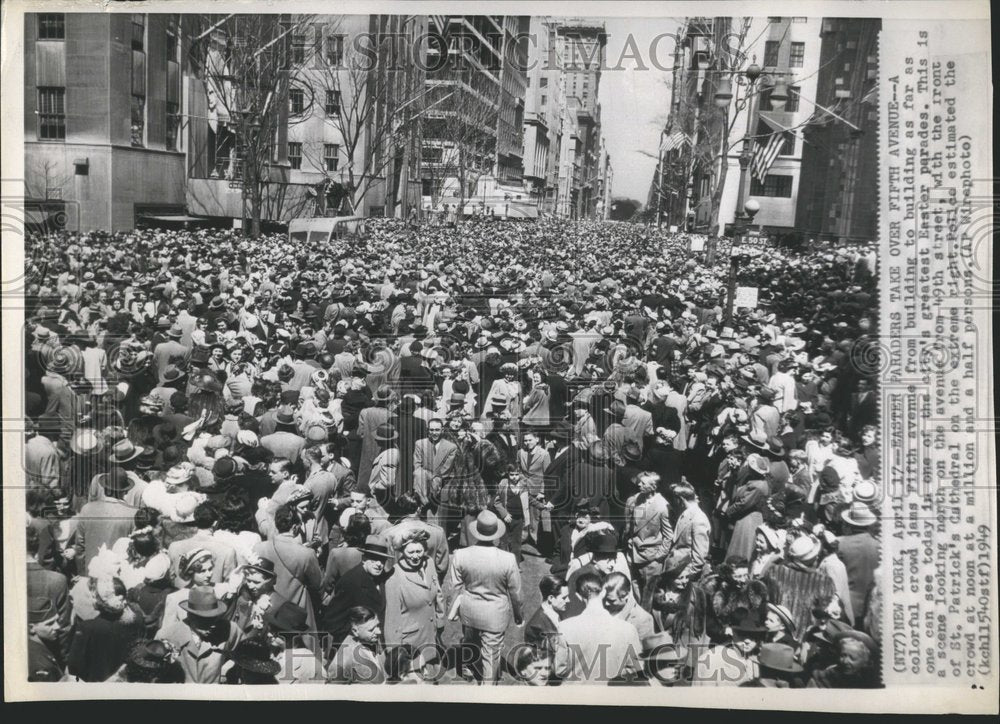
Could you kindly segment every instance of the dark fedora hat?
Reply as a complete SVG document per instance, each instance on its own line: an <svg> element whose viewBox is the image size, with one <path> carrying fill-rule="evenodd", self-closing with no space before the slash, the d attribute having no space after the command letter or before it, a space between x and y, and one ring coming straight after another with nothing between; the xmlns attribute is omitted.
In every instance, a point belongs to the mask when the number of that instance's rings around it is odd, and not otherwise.
<svg viewBox="0 0 1000 724"><path fill-rule="evenodd" d="M265 642L254 639L244 639L234 648L230 656L235 666L252 673L268 675L274 675L281 671L281 665L271 657L269 647Z"/></svg>
<svg viewBox="0 0 1000 724"><path fill-rule="evenodd" d="M392 442L398 440L399 435L394 426L388 423L383 423L376 428L375 435L375 440L379 442Z"/></svg>
<svg viewBox="0 0 1000 724"><path fill-rule="evenodd" d="M761 667L785 673L800 673L804 670L802 666L795 658L795 649L790 645L778 643L766 643L761 646L758 656L758 662Z"/></svg>
<svg viewBox="0 0 1000 724"><path fill-rule="evenodd" d="M384 537L375 534L371 534L366 537L364 545L359 549L363 556L368 557L376 557L386 559L392 558L392 554L388 545Z"/></svg>
<svg viewBox="0 0 1000 724"><path fill-rule="evenodd" d="M588 551L593 554L616 554L618 551L616 536L612 533L604 531L599 531L588 535L586 543Z"/></svg>
<svg viewBox="0 0 1000 724"><path fill-rule="evenodd" d="M218 618L225 614L228 607L218 599L213 588L209 586L197 586L191 589L187 600L180 602L180 607L189 614L203 618Z"/></svg>
<svg viewBox="0 0 1000 724"><path fill-rule="evenodd" d="M104 490L112 494L120 494L132 488L134 484L125 471L120 467L115 466L103 475L102 486Z"/></svg>
<svg viewBox="0 0 1000 724"><path fill-rule="evenodd" d="M623 446L622 451L622 457L629 462L638 462L642 457L642 449L640 444L633 440L627 440Z"/></svg>
<svg viewBox="0 0 1000 724"><path fill-rule="evenodd" d="M280 411L275 416L275 421L278 425L295 427L296 422L294 417L291 412Z"/></svg>
<svg viewBox="0 0 1000 724"><path fill-rule="evenodd" d="M303 632L308 630L308 614L304 608L290 601L285 601L280 606L268 608L264 615L264 620L273 632L277 633L290 632Z"/></svg>

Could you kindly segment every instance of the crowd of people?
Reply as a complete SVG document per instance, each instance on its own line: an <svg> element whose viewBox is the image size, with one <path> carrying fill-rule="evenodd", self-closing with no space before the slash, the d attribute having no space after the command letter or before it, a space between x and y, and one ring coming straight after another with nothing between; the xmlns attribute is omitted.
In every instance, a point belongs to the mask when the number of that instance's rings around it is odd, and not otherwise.
<svg viewBox="0 0 1000 724"><path fill-rule="evenodd" d="M794 252L765 244L739 272L739 284L759 287L759 307L724 314L729 259L709 267L684 234L662 234L634 224L555 221L424 225L371 219L366 238L325 244L212 230L60 233L32 237L26 246L26 416L28 679L32 681L252 683L616 684L866 688L880 686L879 501L877 297L871 250L861 247Z"/></svg>

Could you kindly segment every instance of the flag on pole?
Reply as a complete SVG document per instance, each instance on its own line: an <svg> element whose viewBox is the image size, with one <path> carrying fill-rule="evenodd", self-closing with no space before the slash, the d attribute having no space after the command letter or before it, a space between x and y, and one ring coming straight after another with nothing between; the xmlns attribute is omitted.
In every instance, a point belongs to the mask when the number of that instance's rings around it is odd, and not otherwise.
<svg viewBox="0 0 1000 724"><path fill-rule="evenodd" d="M687 136L682 130L677 130L665 137L662 144L661 152L666 153L678 147L682 144L691 140Z"/></svg>
<svg viewBox="0 0 1000 724"><path fill-rule="evenodd" d="M767 173L777 157L783 144L783 134L774 130L775 129L761 117L760 122L770 134L766 139L756 139L756 146L751 161L751 171L753 175L760 183L764 183Z"/></svg>
<svg viewBox="0 0 1000 724"><path fill-rule="evenodd" d="M878 98L878 84L876 83L870 90L865 93L861 100L861 104L877 104Z"/></svg>

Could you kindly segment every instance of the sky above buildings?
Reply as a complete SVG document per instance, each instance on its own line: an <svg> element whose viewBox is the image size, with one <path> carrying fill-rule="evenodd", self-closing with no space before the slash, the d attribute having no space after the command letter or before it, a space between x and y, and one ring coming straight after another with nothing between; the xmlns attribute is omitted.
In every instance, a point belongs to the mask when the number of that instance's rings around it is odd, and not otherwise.
<svg viewBox="0 0 1000 724"><path fill-rule="evenodd" d="M634 198L644 204L655 169L660 133L666 122L670 99L669 79L674 47L672 38L663 38L654 43L657 36L677 31L679 20L671 18L604 18L607 34L607 68L601 76L600 96L602 119L602 131L609 149L614 174L612 192L614 197ZM656 61L664 70L658 69L651 58L651 46L655 46Z"/></svg>

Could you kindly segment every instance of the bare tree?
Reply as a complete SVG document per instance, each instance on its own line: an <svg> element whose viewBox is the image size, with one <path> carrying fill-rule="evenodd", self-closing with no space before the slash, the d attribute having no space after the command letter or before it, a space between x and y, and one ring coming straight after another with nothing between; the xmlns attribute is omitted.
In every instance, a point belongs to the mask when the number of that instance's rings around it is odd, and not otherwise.
<svg viewBox="0 0 1000 724"><path fill-rule="evenodd" d="M241 189L244 218L250 221L244 232L254 237L260 234L261 218L272 217L284 201L287 182L277 166L286 129L289 89L295 81L295 67L292 61L292 39L308 26L311 16L253 14L235 15L205 15L198 18L199 30L190 47L192 65L205 82L211 124L217 136L215 172L229 179L230 185Z"/></svg>
<svg viewBox="0 0 1000 724"><path fill-rule="evenodd" d="M380 183L385 183L386 211L390 215L398 200L401 168L419 153L419 117L425 102L424 74L413 60L420 49L414 48L416 16L373 16L367 32L355 33L350 42L326 29L327 37L335 40L324 45L316 43L317 55L311 69L303 73L304 81L312 87L314 112L319 114L338 142L336 156L331 157L323 139L303 146L303 158L312 170L323 175L322 188L344 202L350 213L357 213L364 201Z"/></svg>
<svg viewBox="0 0 1000 724"><path fill-rule="evenodd" d="M432 179L432 202L435 206L449 186L456 187L460 212L483 174L492 173L495 158L497 126L501 93L500 85L493 77L456 60L453 65L440 74L430 87L424 121L424 175Z"/></svg>

